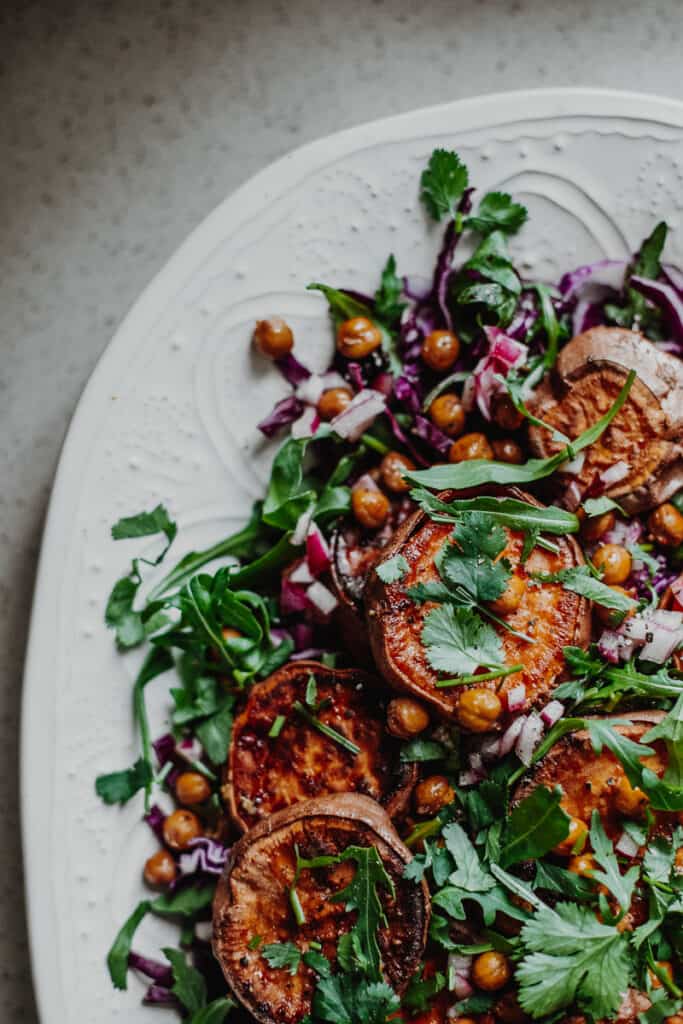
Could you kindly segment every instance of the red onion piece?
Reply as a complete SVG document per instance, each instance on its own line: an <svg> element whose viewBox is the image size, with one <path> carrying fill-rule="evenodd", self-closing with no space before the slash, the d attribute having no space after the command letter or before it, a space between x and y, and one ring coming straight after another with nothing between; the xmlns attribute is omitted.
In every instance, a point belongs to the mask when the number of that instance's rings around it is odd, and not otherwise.
<svg viewBox="0 0 683 1024"><path fill-rule="evenodd" d="M319 581L314 581L307 589L305 593L308 602L322 615L326 617L330 615L336 608L338 604L337 599L332 592Z"/></svg>
<svg viewBox="0 0 683 1024"><path fill-rule="evenodd" d="M507 705L509 712L514 713L521 711L525 707L527 695L526 692L526 687L523 683L519 683L508 690L506 697L507 701Z"/></svg>
<svg viewBox="0 0 683 1024"><path fill-rule="evenodd" d="M533 754L544 732L544 725L540 717L536 714L532 712L527 717L515 746L515 751L519 759L525 766L529 767L532 762Z"/></svg>
<svg viewBox="0 0 683 1024"><path fill-rule="evenodd" d="M627 832L623 832L621 836L615 845L615 850L619 853L629 858L633 858L637 856L640 848L633 838L627 833Z"/></svg>
<svg viewBox="0 0 683 1024"><path fill-rule="evenodd" d="M564 715L565 709L564 705L558 700L552 700L541 710L540 715L542 720L547 727L551 727Z"/></svg>
<svg viewBox="0 0 683 1024"><path fill-rule="evenodd" d="M630 471L629 465L623 461L618 461L607 468L600 473L600 479L605 487L607 489L625 479L628 475Z"/></svg>
<svg viewBox="0 0 683 1024"><path fill-rule="evenodd" d="M339 436L351 442L357 441L364 432L384 410L386 403L385 397L378 392L370 389L364 389L356 395L348 406L331 421L332 428Z"/></svg>
<svg viewBox="0 0 683 1024"><path fill-rule="evenodd" d="M506 378L511 370L525 364L528 352L527 347L507 335L498 327L484 327L490 350L480 359L474 369L473 375L476 401L482 414L487 420L491 420L491 401L494 396L505 391L505 387L500 378Z"/></svg>
<svg viewBox="0 0 683 1024"><path fill-rule="evenodd" d="M299 613L305 611L308 607L308 603L305 590L303 585L294 583L287 577L283 576L281 581L280 600L280 609L283 615Z"/></svg>
<svg viewBox="0 0 683 1024"><path fill-rule="evenodd" d="M561 464L558 468L558 473L569 475L577 475L582 471L586 456L586 451L580 451L576 457Z"/></svg>
<svg viewBox="0 0 683 1024"><path fill-rule="evenodd" d="M372 390L376 391L388 398L391 394L393 389L394 379L393 375L387 371L383 371L375 377L370 386Z"/></svg>
<svg viewBox="0 0 683 1024"><path fill-rule="evenodd" d="M320 420L315 406L308 406L297 420L292 424L291 431L291 436L296 439L301 439L312 436L315 432L320 424Z"/></svg>
<svg viewBox="0 0 683 1024"><path fill-rule="evenodd" d="M353 484L352 491L359 489L364 490L379 491L380 489L374 479L369 473L365 473Z"/></svg>
<svg viewBox="0 0 683 1024"><path fill-rule="evenodd" d="M310 508L301 514L295 526L291 539L292 545L297 546L304 544L309 530L314 510Z"/></svg>
<svg viewBox="0 0 683 1024"><path fill-rule="evenodd" d="M313 522L309 528L306 540L306 558L310 572L313 577L317 577L327 569L330 563L331 556L329 547L319 527Z"/></svg>
<svg viewBox="0 0 683 1024"><path fill-rule="evenodd" d="M566 487L563 497L563 503L565 508L571 512L576 511L580 504L583 496L583 492L579 483L575 478Z"/></svg>
<svg viewBox="0 0 683 1024"><path fill-rule="evenodd" d="M500 756L500 737L496 736L491 736L484 740L480 747L480 753L482 758L486 761L497 760Z"/></svg>
<svg viewBox="0 0 683 1024"><path fill-rule="evenodd" d="M522 732L527 716L521 715L516 718L507 728L502 735L500 739L500 757L505 756L511 752Z"/></svg>

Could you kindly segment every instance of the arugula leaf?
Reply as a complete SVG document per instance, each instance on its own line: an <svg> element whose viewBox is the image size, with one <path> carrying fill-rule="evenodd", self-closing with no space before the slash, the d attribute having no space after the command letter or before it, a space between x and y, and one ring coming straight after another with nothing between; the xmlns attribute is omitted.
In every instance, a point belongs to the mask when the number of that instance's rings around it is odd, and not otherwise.
<svg viewBox="0 0 683 1024"><path fill-rule="evenodd" d="M403 555L398 554L376 566L376 572L381 581L388 584L396 583L402 580L409 568L407 561Z"/></svg>
<svg viewBox="0 0 683 1024"><path fill-rule="evenodd" d="M296 975L302 958L302 954L298 947L292 942L278 942L265 945L260 949L262 954L272 968L287 968L292 976Z"/></svg>
<svg viewBox="0 0 683 1024"><path fill-rule="evenodd" d="M600 870L594 869L591 876L597 883L605 886L618 902L621 911L619 918L623 916L630 908L635 886L639 878L640 870L638 866L634 866L622 874L611 842L605 833L598 810L593 810L589 835L594 856Z"/></svg>
<svg viewBox="0 0 683 1024"><path fill-rule="evenodd" d="M412 482L437 491L450 489L461 490L492 483L503 484L529 483L550 476L560 464L596 442L626 402L636 374L631 370L622 389L608 412L572 442L571 449L565 447L559 453L546 459L533 459L520 465L484 460L474 460L443 466L434 466L426 470L410 471L404 475Z"/></svg>
<svg viewBox="0 0 683 1024"><path fill-rule="evenodd" d="M605 495L597 498L589 498L584 501L582 506L587 517L591 518L603 515L611 510L615 510L623 514L623 510L619 504Z"/></svg>
<svg viewBox="0 0 683 1024"><path fill-rule="evenodd" d="M505 868L521 861L540 858L551 850L569 834L569 818L560 805L562 791L560 787L555 787L552 791L544 786L538 786L514 808L507 821L504 835L505 840L500 857L500 865Z"/></svg>
<svg viewBox="0 0 683 1024"><path fill-rule="evenodd" d="M468 607L455 608L451 605L443 605L430 611L425 617L421 638L426 650L428 660L431 666L438 671L454 675L462 675L471 673L480 666L499 666L503 656L502 644L495 630Z"/></svg>
<svg viewBox="0 0 683 1024"><path fill-rule="evenodd" d="M374 308L376 316L391 329L399 321L406 304L400 300L403 290L403 281L396 273L396 261L393 253L388 259L382 272L380 287L375 293L374 300Z"/></svg>
<svg viewBox="0 0 683 1024"><path fill-rule="evenodd" d="M564 588L578 594L602 606L624 614L638 607L637 601L617 591L595 578L587 565L563 569L555 573L534 573L532 578L544 582L560 582Z"/></svg>
<svg viewBox="0 0 683 1024"><path fill-rule="evenodd" d="M454 220L457 215L457 205L468 185L469 177L467 169L455 152L442 149L434 149L427 167L420 176L421 191L420 196L431 217L439 222L446 213Z"/></svg>
<svg viewBox="0 0 683 1024"><path fill-rule="evenodd" d="M330 1024L385 1024L387 1017L397 1011L400 1006L399 998L390 986L384 981L371 981L348 974L338 974L319 981L313 997L312 1008L314 1017Z"/></svg>
<svg viewBox="0 0 683 1024"><path fill-rule="evenodd" d="M574 901L580 902L595 899L595 888L590 879L578 875L568 870L538 859L535 866L534 889L540 889L554 894L558 894Z"/></svg>
<svg viewBox="0 0 683 1024"><path fill-rule="evenodd" d="M664 740L667 750L668 762L662 781L672 787L680 789L683 787L683 692L675 705L662 721L651 729L643 738L643 742L650 743L658 739Z"/></svg>
<svg viewBox="0 0 683 1024"><path fill-rule="evenodd" d="M151 906L150 901L141 901L123 925L116 936L107 956L107 962L110 978L115 988L121 990L127 989L127 976L128 962L135 933L140 924L149 911Z"/></svg>
<svg viewBox="0 0 683 1024"><path fill-rule="evenodd" d="M232 731L232 727L234 718L233 709L235 697L230 695L225 695L223 699L223 705L219 711L212 715L197 727L196 734L210 760L215 764L220 764L225 762L228 753Z"/></svg>
<svg viewBox="0 0 683 1024"><path fill-rule="evenodd" d="M304 479L303 462L310 438L288 438L276 454L263 507L263 518L266 523L283 530L293 530L302 514L314 505L316 498L316 493L310 483Z"/></svg>
<svg viewBox="0 0 683 1024"><path fill-rule="evenodd" d="M486 235L495 230L511 233L516 232L526 221L528 214L526 209L523 205L513 202L509 194L502 192L492 192L485 195L479 203L477 214L469 217L465 222L465 226Z"/></svg>
<svg viewBox="0 0 683 1024"><path fill-rule="evenodd" d="M215 884L206 886L188 888L172 893L164 893L148 904L153 913L166 917L170 916L191 917L210 906L215 893Z"/></svg>
<svg viewBox="0 0 683 1024"><path fill-rule="evenodd" d="M451 517L455 523L463 513L485 513L490 523L495 523L520 531L538 530L542 532L561 535L578 532L580 525L578 517L574 514L556 506L540 507L519 499L482 496L466 499L460 499L444 502L422 487L411 490L411 498L433 518Z"/></svg>
<svg viewBox="0 0 683 1024"><path fill-rule="evenodd" d="M338 290L321 283L312 283L307 286L307 290L319 290L324 294L328 302L331 318L336 329L345 320L355 317L361 316L371 320L380 331L382 338L382 350L387 358L391 372L398 376L402 373L403 365L397 351L396 342L394 337L383 321L381 316L364 303L359 301L347 292ZM391 289L390 280L390 272L383 279L383 285L387 284ZM387 296L383 293L380 300L385 303ZM320 437L319 429L315 436Z"/></svg>
<svg viewBox="0 0 683 1024"><path fill-rule="evenodd" d="M661 326L661 317L658 311L654 309L640 293L630 286L631 276L637 276L656 279L661 271L661 257L666 240L668 228L665 222L660 222L655 227L649 237L645 239L634 261L627 271L624 284L626 301L623 306L613 303L605 304L605 312L608 319L620 326L630 328L637 326L645 332L648 337L658 338L658 330Z"/></svg>
<svg viewBox="0 0 683 1024"><path fill-rule="evenodd" d="M172 948L164 948L162 951L171 964L174 982L171 990L186 1010L193 1014L206 1007L207 994L206 983L203 975L193 967L188 964L184 953Z"/></svg>
<svg viewBox="0 0 683 1024"><path fill-rule="evenodd" d="M593 746L598 755L605 745L621 763L631 784L642 789L648 796L652 808L656 810L675 811L683 810L683 787L675 780L679 777L681 749L679 737L683 712L683 694L673 709L661 723L648 732L641 743L636 743L618 733L612 724L595 719L586 720ZM654 752L652 747L645 744L647 739L665 738L666 734L672 737L666 740L670 762L664 777L660 779L653 771L642 764L641 760Z"/></svg>
<svg viewBox="0 0 683 1024"><path fill-rule="evenodd" d="M149 763L140 757L131 768L101 776L96 779L95 786L97 795L107 804L125 804L135 793L151 784L153 776Z"/></svg>
<svg viewBox="0 0 683 1024"><path fill-rule="evenodd" d="M381 962L377 934L379 927L386 924L386 918L378 894L378 888L382 885L393 897L395 893L394 885L383 864L375 847L362 847L352 846L347 848L341 856L340 860L354 859L358 867L353 878L346 887L332 896L331 902L343 902L347 911L357 910L357 919L351 931L357 938L361 970L373 980L381 980Z"/></svg>
<svg viewBox="0 0 683 1024"><path fill-rule="evenodd" d="M164 506L159 504L150 512L143 512L133 516L121 518L111 528L112 539L116 540L137 538L154 535L158 533L164 533L169 543L175 538L177 531L177 524L171 520Z"/></svg>
<svg viewBox="0 0 683 1024"><path fill-rule="evenodd" d="M575 1004L594 1019L602 1019L614 1015L628 986L631 969L627 938L613 927L599 923L592 910L572 904L561 903L553 910L543 905L522 927L521 938L525 954L517 968L516 977L519 984L518 998L523 1009L536 1018L556 1013Z"/></svg>

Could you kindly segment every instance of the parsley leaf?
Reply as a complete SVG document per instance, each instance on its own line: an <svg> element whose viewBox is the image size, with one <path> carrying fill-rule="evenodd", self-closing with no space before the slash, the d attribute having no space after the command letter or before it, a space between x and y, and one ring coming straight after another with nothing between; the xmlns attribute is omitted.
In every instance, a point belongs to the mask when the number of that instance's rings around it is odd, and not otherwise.
<svg viewBox="0 0 683 1024"><path fill-rule="evenodd" d="M526 208L521 204L513 202L509 194L502 192L492 192L485 195L479 203L477 214L469 217L465 222L465 226L484 234L488 234L492 231L499 230L508 233L514 233L524 224L528 216Z"/></svg>
<svg viewBox="0 0 683 1024"><path fill-rule="evenodd" d="M95 785L96 793L106 804L125 803L138 791L148 786L152 781L153 776L149 763L140 757L131 768L97 777Z"/></svg>
<svg viewBox="0 0 683 1024"><path fill-rule="evenodd" d="M445 214L449 214L452 219L456 219L458 203L468 185L469 179L468 170L455 152L442 149L434 149L427 167L421 175L421 198L431 217L439 222Z"/></svg>
<svg viewBox="0 0 683 1024"><path fill-rule="evenodd" d="M628 986L631 969L627 938L613 927L600 923L592 910L572 904L559 903L554 910L543 906L522 926L521 939L525 954L517 968L516 977L519 984L518 998L523 1009L536 1018L556 1013L575 1004L597 1020L614 1015Z"/></svg>
<svg viewBox="0 0 683 1024"><path fill-rule="evenodd" d="M281 943L272 943L264 945L260 951L270 966L274 968L287 968L292 976L296 975L298 969L302 958L302 954L298 947L292 942L285 942Z"/></svg>
<svg viewBox="0 0 683 1024"><path fill-rule="evenodd" d="M380 287L376 292L374 298L374 305L376 316L390 328L394 327L400 319L405 303L400 300L403 289L403 281L396 273L396 261L393 255L390 255L382 272Z"/></svg>
<svg viewBox="0 0 683 1024"><path fill-rule="evenodd" d="M501 641L494 629L469 608L462 607L456 608L449 604L433 609L426 615L421 636L430 665L437 671L455 675L467 675L480 666L497 666L501 663L503 652Z"/></svg>
<svg viewBox="0 0 683 1024"><path fill-rule="evenodd" d="M398 582L402 580L409 568L407 561L403 555L397 554L386 561L379 564L376 568L377 575L384 583L389 584Z"/></svg>
<svg viewBox="0 0 683 1024"><path fill-rule="evenodd" d="M207 991L204 976L196 969L188 964L185 954L178 950L165 947L162 951L171 964L174 982L171 990L178 999L184 1008L192 1014L206 1007Z"/></svg>
<svg viewBox="0 0 683 1024"><path fill-rule="evenodd" d="M505 868L520 861L539 858L551 850L569 834L569 818L560 805L562 793L560 786L552 790L539 785L513 809L507 821L504 836L504 843L500 856L500 865Z"/></svg>

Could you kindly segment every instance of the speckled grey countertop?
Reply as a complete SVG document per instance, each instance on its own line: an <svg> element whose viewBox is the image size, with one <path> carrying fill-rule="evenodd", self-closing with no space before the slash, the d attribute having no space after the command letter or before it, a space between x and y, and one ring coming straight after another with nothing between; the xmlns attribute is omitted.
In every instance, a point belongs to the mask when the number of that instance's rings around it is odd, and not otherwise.
<svg viewBox="0 0 683 1024"><path fill-rule="evenodd" d="M416 4L410 0L269 3L265 0L139 0L27 3L4 2L0 11L0 588L0 906L0 1018L9 1021L35 1021L22 901L16 763L22 660L43 516L64 431L89 373L130 304L192 228L234 187L286 150L338 128L410 108L479 93L548 85L597 85L683 96L680 62L683 10L679 0L657 0L649 5L626 0L448 0Z"/></svg>

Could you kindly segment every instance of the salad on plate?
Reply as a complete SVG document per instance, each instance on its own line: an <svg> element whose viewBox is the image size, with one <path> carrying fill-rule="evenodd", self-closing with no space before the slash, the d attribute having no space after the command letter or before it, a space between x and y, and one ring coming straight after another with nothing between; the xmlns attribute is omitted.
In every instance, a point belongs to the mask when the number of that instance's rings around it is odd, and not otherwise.
<svg viewBox="0 0 683 1024"><path fill-rule="evenodd" d="M401 276L398 257L389 255L373 293L311 282L330 308L330 367L314 374L298 358L293 329L279 316L256 322L252 341L289 389L257 429L280 442L265 493L241 530L170 565L177 524L163 505L117 521L112 539L159 537L163 549L154 559L137 558L112 588L104 615L121 652L141 647L144 655L132 692L141 753L132 766L98 777L95 791L109 805L138 799L159 847L140 867L150 894L123 920L106 959L113 986L125 990L131 974L146 980L145 1002L167 1008L192 1024L254 1019L264 1024L511 1024L608 1021L682 1024L683 1010L683 273L665 259L667 225L660 222L629 261L605 260L567 272L556 285L525 278L514 265L507 243L528 218L526 208L502 191L478 195L458 154L437 148L420 178L420 198L444 234L431 277ZM177 924L175 943L157 951L142 949L137 928L148 914ZM168 730L153 736L146 709L147 686L168 686Z"/></svg>

